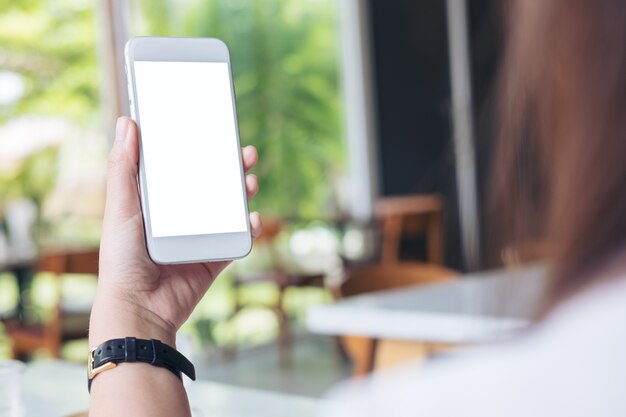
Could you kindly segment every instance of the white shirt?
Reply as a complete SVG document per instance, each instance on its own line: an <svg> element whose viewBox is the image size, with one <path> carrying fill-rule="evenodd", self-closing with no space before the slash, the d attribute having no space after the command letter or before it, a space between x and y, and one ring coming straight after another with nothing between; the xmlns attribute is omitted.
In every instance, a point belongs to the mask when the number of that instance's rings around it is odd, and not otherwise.
<svg viewBox="0 0 626 417"><path fill-rule="evenodd" d="M381 373L362 382L350 382L333 391L325 417L415 416L434 417L553 417L626 416L626 278L600 284L558 306L545 321L517 340L503 345L472 349L445 359L439 359L425 366L412 365Z"/></svg>

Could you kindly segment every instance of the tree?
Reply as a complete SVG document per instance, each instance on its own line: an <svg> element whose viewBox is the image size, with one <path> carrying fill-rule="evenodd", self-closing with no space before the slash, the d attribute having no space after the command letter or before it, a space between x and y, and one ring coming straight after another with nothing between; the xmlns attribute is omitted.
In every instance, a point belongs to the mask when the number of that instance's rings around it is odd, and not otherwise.
<svg viewBox="0 0 626 417"><path fill-rule="evenodd" d="M46 120L62 120L68 124L91 130L100 122L100 78L96 47L96 29L94 23L94 4L79 0L56 1L44 0L0 0L0 70L18 75L24 82L24 94L14 102L0 105L0 125L27 115L28 123L36 124ZM59 146L58 142L22 159L0 166L0 213L12 199L27 198L35 202L40 212L47 198L57 184ZM25 135L17 137L5 136L1 140L16 140L37 142L46 126L40 126L39 131L31 128L31 136ZM78 227L75 235L85 234ZM6 155L0 155L0 161L5 162Z"/></svg>
<svg viewBox="0 0 626 417"><path fill-rule="evenodd" d="M84 125L92 124L99 118L100 100L100 76L98 67L96 45L96 30L94 24L94 5L89 2L75 0L62 2L41 0L0 0L0 54L3 58L0 63L0 69L16 72L26 79L27 88L24 96L16 103L10 106L0 107L0 122L25 114L64 116Z"/></svg>
<svg viewBox="0 0 626 417"><path fill-rule="evenodd" d="M177 2L166 0L142 0L135 3L136 35L219 37L224 40L230 47L236 93L241 139L244 145L253 143L259 150L261 160L255 172L259 176L261 191L253 205L267 214L310 218L327 216L333 200L333 183L343 170L344 153L340 120L341 110L338 85L338 56L335 38L336 14L334 3L328 0L306 1L268 0L248 1L212 0Z"/></svg>

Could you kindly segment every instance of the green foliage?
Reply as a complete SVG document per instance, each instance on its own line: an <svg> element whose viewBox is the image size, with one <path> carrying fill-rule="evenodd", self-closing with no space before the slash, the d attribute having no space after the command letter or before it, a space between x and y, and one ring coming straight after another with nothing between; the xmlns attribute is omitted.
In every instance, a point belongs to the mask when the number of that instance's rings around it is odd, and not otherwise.
<svg viewBox="0 0 626 417"><path fill-rule="evenodd" d="M29 157L22 163L18 171L9 175L0 175L0 201L8 201L14 198L27 198L32 200L39 208L49 192L54 186L57 163L58 151L58 147L49 147Z"/></svg>
<svg viewBox="0 0 626 417"><path fill-rule="evenodd" d="M93 125L100 122L100 91L101 79L96 51L95 2L88 0L0 0L0 70L18 73L25 80L25 94L17 102L0 106L0 124L23 115L52 116L70 119L72 123L93 129ZM5 170L0 170L0 212L6 202L18 198L28 198L35 202L40 210L46 198L54 188L57 180L59 148L54 146L42 150ZM84 232L77 228L73 235L80 236Z"/></svg>
<svg viewBox="0 0 626 417"><path fill-rule="evenodd" d="M0 54L3 58L0 63L0 69L17 72L26 79L26 95L15 105L0 107L0 123L22 114L54 115L70 117L80 123L87 124L92 123L97 116L100 105L100 78L98 67L96 45L96 29L94 23L94 2L83 0L0 0Z"/></svg>
<svg viewBox="0 0 626 417"><path fill-rule="evenodd" d="M333 182L343 169L343 144L341 138L340 111L336 41L336 12L334 2L327 0L310 1L280 0L204 0L200 1L136 0L136 35L219 37L224 40L230 47L236 93L241 140L243 145L253 144L258 148L261 159L255 171L259 178L261 190L254 202L254 207L268 214L288 216L317 217L327 215L333 196Z"/></svg>
<svg viewBox="0 0 626 417"><path fill-rule="evenodd" d="M216 326L219 322L216 320L209 318L202 318L197 320L194 324L196 330L202 346L211 346L216 345L216 342L214 332Z"/></svg>

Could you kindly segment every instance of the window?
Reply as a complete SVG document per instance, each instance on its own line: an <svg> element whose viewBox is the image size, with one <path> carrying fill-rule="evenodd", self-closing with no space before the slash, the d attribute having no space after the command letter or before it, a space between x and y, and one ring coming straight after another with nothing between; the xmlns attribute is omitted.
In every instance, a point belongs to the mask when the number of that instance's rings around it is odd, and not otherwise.
<svg viewBox="0 0 626 417"><path fill-rule="evenodd" d="M129 28L132 35L217 37L223 39L230 47L235 84L242 145L254 144L262 157L255 173L259 176L261 191L251 207L262 210L264 214L303 218L328 217L335 214L338 207L336 191L344 173L344 145L342 141L340 91L338 84L337 13L335 2L328 0L265 0L261 1L243 0L133 0Z"/></svg>

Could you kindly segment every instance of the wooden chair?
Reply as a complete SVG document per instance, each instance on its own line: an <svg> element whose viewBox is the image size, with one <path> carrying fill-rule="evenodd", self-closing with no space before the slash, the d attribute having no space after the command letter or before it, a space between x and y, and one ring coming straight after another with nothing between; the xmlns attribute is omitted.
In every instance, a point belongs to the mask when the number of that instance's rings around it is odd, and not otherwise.
<svg viewBox="0 0 626 417"><path fill-rule="evenodd" d="M290 270L281 259L276 246L277 239L285 227L284 223L277 219L265 219L262 234L255 240L255 247L267 249L271 267L268 271L236 274L233 279L233 283L235 290L235 306L232 318L245 308L254 305L241 300L239 295L240 289L247 285L265 282L270 282L277 286L279 294L276 303L272 306L272 310L277 316L279 327L278 348L281 365L288 365L291 360L292 337L289 325L289 319L283 305L285 293L289 288L300 287L324 287L324 273L307 273Z"/></svg>
<svg viewBox="0 0 626 417"><path fill-rule="evenodd" d="M423 284L428 284L449 281L455 279L460 273L438 265L415 262L406 262L406 263L371 265L352 268L347 271L346 279L339 289L338 294L340 298L353 296L371 292L381 291ZM425 356L428 352L425 345L412 342L390 341L380 341L376 339L365 337L347 335L340 337L340 341L345 351L354 364L353 375L362 376L382 367L391 366L407 360Z"/></svg>
<svg viewBox="0 0 626 417"><path fill-rule="evenodd" d="M400 262L400 246L403 236L425 235L427 246L427 262L441 265L443 261L443 235L444 231L443 220L444 204L442 198L435 194L417 195L381 198L375 202L375 215L380 223L382 234L381 263L395 263Z"/></svg>
<svg viewBox="0 0 626 417"><path fill-rule="evenodd" d="M64 311L61 286L62 275L67 273L86 274L92 274L97 275L98 269L98 249L80 251L43 253L39 258L36 268L37 272L52 272L56 279L57 298L58 302L50 320L43 323L7 323L7 333L11 341L13 358L24 358L39 350L44 350L54 357L59 357L62 344L67 341L87 337L89 316L89 311Z"/></svg>

